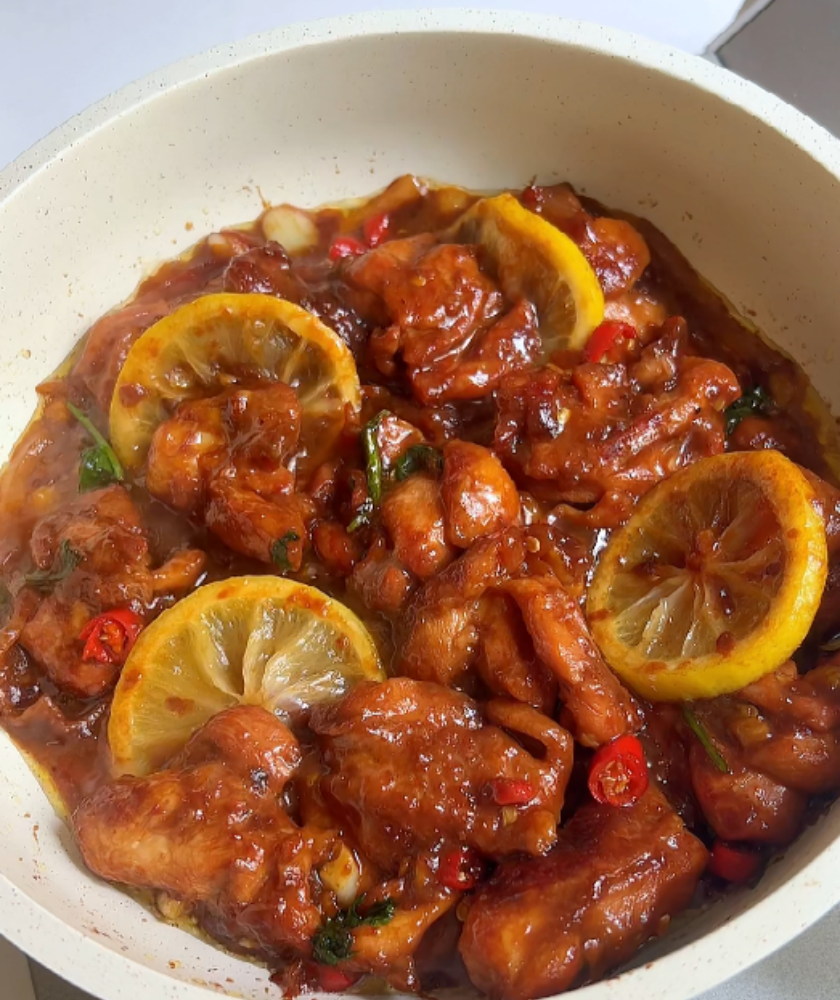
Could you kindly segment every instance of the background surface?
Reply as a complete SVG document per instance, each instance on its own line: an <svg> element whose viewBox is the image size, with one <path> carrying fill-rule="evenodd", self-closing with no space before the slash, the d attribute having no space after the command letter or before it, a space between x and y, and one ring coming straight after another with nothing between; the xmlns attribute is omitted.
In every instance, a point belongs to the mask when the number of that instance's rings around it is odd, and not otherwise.
<svg viewBox="0 0 840 1000"><path fill-rule="evenodd" d="M375 8L399 9L421 4L349 0L237 0L83 0L0 0L0 168L60 123L130 81L181 58L253 33L300 21ZM823 50L833 65L840 34L839 0L776 0L736 42L721 50L721 61L777 92L832 127L837 112L838 70L816 58ZM740 9L742 0L494 0L490 3L429 0L425 6L524 10L585 19L632 31L698 54L726 29ZM703 1000L832 1000L840 994L840 910L829 916L789 947L715 991L705 994ZM25 959L0 938L0 1000L33 1000ZM32 979L36 1000L85 1000L86 996L40 967L32 966Z"/></svg>

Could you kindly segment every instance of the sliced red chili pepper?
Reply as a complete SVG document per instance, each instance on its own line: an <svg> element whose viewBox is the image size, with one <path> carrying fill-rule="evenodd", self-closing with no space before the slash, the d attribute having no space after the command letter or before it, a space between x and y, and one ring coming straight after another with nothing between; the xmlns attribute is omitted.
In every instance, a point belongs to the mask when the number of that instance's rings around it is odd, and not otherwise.
<svg viewBox="0 0 840 1000"><path fill-rule="evenodd" d="M437 873L438 881L447 888L463 891L467 891L474 888L478 883L484 871L484 865L480 856L476 851L470 848L465 848L446 850L440 855Z"/></svg>
<svg viewBox="0 0 840 1000"><path fill-rule="evenodd" d="M618 321L604 321L592 332L583 352L584 360L591 363L599 362L619 339L632 339L637 336L635 328L631 324Z"/></svg>
<svg viewBox="0 0 840 1000"><path fill-rule="evenodd" d="M353 256L357 256L363 254L367 251L368 247L355 237L351 236L340 236L335 239L329 249L329 258L334 262L346 257Z"/></svg>
<svg viewBox="0 0 840 1000"><path fill-rule="evenodd" d="M647 790L649 782L647 766L642 746L637 737L628 734L618 737L600 748L593 757L590 766L588 784L590 792L597 802L618 806L629 806L636 802Z"/></svg>
<svg viewBox="0 0 840 1000"><path fill-rule="evenodd" d="M334 967L320 964L314 964L314 971L319 987L327 992L342 992L357 982L360 977L358 973L348 973Z"/></svg>
<svg viewBox="0 0 840 1000"><path fill-rule="evenodd" d="M538 185L531 184L524 189L521 196L521 201L524 206L532 210L537 210L541 208L544 197L544 189Z"/></svg>
<svg viewBox="0 0 840 1000"><path fill-rule="evenodd" d="M363 227L363 233L365 241L369 247L374 248L381 244L386 239L390 225L390 216L386 213L381 213L366 220Z"/></svg>
<svg viewBox="0 0 840 1000"><path fill-rule="evenodd" d="M83 660L111 664L123 664L130 650L144 626L142 618L130 609L114 609L92 619L81 632L79 638L84 643Z"/></svg>
<svg viewBox="0 0 840 1000"><path fill-rule="evenodd" d="M505 778L499 778L488 782L494 800L502 806L527 804L537 796L537 790L529 781Z"/></svg>
<svg viewBox="0 0 840 1000"><path fill-rule="evenodd" d="M751 850L732 846L721 841L715 841L712 848L708 865L708 872L726 881L736 884L740 884L750 881L759 871L761 864L761 858L759 854Z"/></svg>

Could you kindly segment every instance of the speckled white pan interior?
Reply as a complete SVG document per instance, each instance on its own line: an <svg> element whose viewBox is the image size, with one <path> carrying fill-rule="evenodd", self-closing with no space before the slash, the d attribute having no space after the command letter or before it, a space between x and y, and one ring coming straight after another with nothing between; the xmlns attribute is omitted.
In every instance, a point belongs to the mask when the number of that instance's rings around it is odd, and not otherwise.
<svg viewBox="0 0 840 1000"><path fill-rule="evenodd" d="M840 358L835 353L840 242L840 144L808 120L758 89L693 57L593 26L521 14L453 13L368 15L265 35L185 62L125 89L68 123L0 174L0 453L4 458L35 408L34 386L53 369L92 320L125 297L155 263L182 250L206 230L254 217L264 198L308 204L370 192L407 170L481 189L567 178L602 201L647 215L679 245L702 273L803 363L823 395L840 403ZM197 1000L214 992L254 999L275 993L264 972L157 921L127 897L86 874L71 840L16 750L3 735L0 748L0 932L59 973L106 1000ZM655 961L575 995L590 1000L687 1000L782 945L840 900L840 810L811 827L755 891L735 896L666 938Z"/></svg>

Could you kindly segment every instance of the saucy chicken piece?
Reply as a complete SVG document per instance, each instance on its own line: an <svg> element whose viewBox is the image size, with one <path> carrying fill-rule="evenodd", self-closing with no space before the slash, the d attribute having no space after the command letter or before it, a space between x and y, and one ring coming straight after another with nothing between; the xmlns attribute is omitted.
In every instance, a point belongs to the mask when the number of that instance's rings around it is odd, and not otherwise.
<svg viewBox="0 0 840 1000"><path fill-rule="evenodd" d="M571 576L558 558L546 563L546 554L560 539L545 525L537 531L512 529L478 541L461 558L423 586L405 616L399 664L400 671L414 678L450 685L460 683L474 668L494 693L523 698L539 709L554 699L554 685L546 685L545 671L553 677L575 723L576 737L586 745L594 747L641 726L641 716L633 698L610 671L593 642L577 604L554 573ZM514 642L506 623L488 618L499 606L484 600L500 591L510 595L517 606L540 667L534 672L528 653L508 659L505 670L492 667L503 662Z"/></svg>
<svg viewBox="0 0 840 1000"><path fill-rule="evenodd" d="M281 382L256 389L231 388L213 397L181 402L174 415L156 429L150 448L146 470L146 486L150 493L177 511L202 518L209 529L231 549L258 560L272 563L278 542L283 546L281 569L300 569L308 523L315 511L309 498L294 493L295 475L289 468L300 438L302 410L294 390Z"/></svg>
<svg viewBox="0 0 840 1000"><path fill-rule="evenodd" d="M504 588L518 604L538 655L543 663L550 668L557 680L561 698L575 725L575 737L582 745L592 747L606 743L617 736L641 728L642 722L641 713L634 699L608 667L591 637L580 609L559 582L548 577L512 580Z"/></svg>
<svg viewBox="0 0 840 1000"><path fill-rule="evenodd" d="M241 247L242 251L232 258L224 273L223 286L225 291L241 293L255 293L271 295L290 301L313 313L338 334L354 354L359 352L367 340L368 332L366 325L347 303L343 301L341 284L334 279L333 267L328 263L307 263L293 260L278 242L270 241L261 246Z"/></svg>
<svg viewBox="0 0 840 1000"><path fill-rule="evenodd" d="M703 845L689 832L658 790L653 787L634 805L623 808L593 804L582 806L559 835L557 845L542 859L504 862L487 885L480 889L467 915L459 947L474 985L495 1000L529 1000L560 992L602 975L629 959L644 942L665 930L669 921L688 906L708 858Z"/></svg>
<svg viewBox="0 0 840 1000"><path fill-rule="evenodd" d="M253 884L266 880L272 841L293 828L275 801L301 757L297 742L285 726L260 707L237 707L216 715L164 769L144 778L124 777L100 789L78 807L73 816L73 827L86 864L101 877L142 888L162 889L181 899L193 901L227 893L237 898L253 898Z"/></svg>
<svg viewBox="0 0 840 1000"><path fill-rule="evenodd" d="M170 575L166 566L153 571L146 532L137 509L124 486L116 485L82 495L38 522L31 536L30 551L37 570L63 575L39 604L20 632L20 644L43 668L59 688L88 698L100 694L115 682L120 664L84 660L79 635L91 618L105 610L130 605L139 610L148 605L156 593L166 592L174 581L178 590L190 588L202 573L205 559L196 551L175 553L179 572Z"/></svg>
<svg viewBox="0 0 840 1000"><path fill-rule="evenodd" d="M286 466L298 446L302 412L295 391L281 382L257 389L232 388L212 397L184 401L179 405L173 416L159 425L152 438L146 469L146 486L152 494L174 509L189 514L199 513L206 502L209 483L219 476L236 479L240 486L265 497L292 492L295 478Z"/></svg>
<svg viewBox="0 0 840 1000"><path fill-rule="evenodd" d="M498 459L489 449L467 441L456 440L447 444L443 452L443 475L441 493L445 516L447 539L451 545L466 549L479 538L493 533L497 530L517 525L520 518L520 503L515 484Z"/></svg>
<svg viewBox="0 0 840 1000"><path fill-rule="evenodd" d="M124 777L104 786L79 805L72 818L75 835L86 864L101 877L135 887L162 890L188 905L203 904L200 913L209 921L236 922L239 938L252 935L273 951L282 946L305 949L321 921L321 912L311 894L309 874L315 864L329 857L328 835L299 830L278 803L278 797L300 760L300 748L289 730L271 714L256 706L238 706L217 715L199 731L166 768L145 778Z"/></svg>
<svg viewBox="0 0 840 1000"><path fill-rule="evenodd" d="M375 540L362 560L355 565L349 584L351 591L355 593L369 610L394 615L401 611L416 586L417 581L395 554L388 546L384 538L380 537Z"/></svg>
<svg viewBox="0 0 840 1000"><path fill-rule="evenodd" d="M561 230L578 245L595 272L607 299L616 298L633 287L650 262L650 252L643 236L626 220L593 215L585 209L568 183L551 186L531 186L524 191L522 197L523 204Z"/></svg>
<svg viewBox="0 0 840 1000"><path fill-rule="evenodd" d="M548 716L553 717L558 695L558 684L555 676L538 657L531 638L516 604L508 594L495 590L484 595L479 601L478 614L478 630L479 638L474 666L478 675L490 691L530 705Z"/></svg>
<svg viewBox="0 0 840 1000"><path fill-rule="evenodd" d="M532 365L540 356L541 345L534 308L522 301L509 308L497 288L480 269L477 249L469 246L438 243L434 236L427 234L388 242L351 262L343 276L352 290L357 311L375 328L368 345L375 367L388 378L396 374L399 354L416 398L424 405L449 400L479 399L493 392L504 374Z"/></svg>
<svg viewBox="0 0 840 1000"><path fill-rule="evenodd" d="M172 308L164 298L160 297L147 301L135 301L99 319L89 330L71 376L74 380L78 379L92 396L103 413L108 413L119 373L135 341L150 327L168 314Z"/></svg>
<svg viewBox="0 0 840 1000"><path fill-rule="evenodd" d="M328 774L323 780L324 794L367 855L387 871L398 865L400 856L431 851L442 845L467 845L490 857L501 857L517 851L540 855L552 844L572 763L573 741L560 726L525 705L502 700L489 702L482 711L474 701L450 689L405 678L394 678L379 684L362 683L336 705L316 708L311 721ZM536 758L507 733L519 733L540 747L544 756ZM514 786L522 794L512 816L504 812L511 805L505 794Z"/></svg>
<svg viewBox="0 0 840 1000"><path fill-rule="evenodd" d="M689 762L693 790L705 820L720 839L728 841L740 841L781 846L790 842L799 831L807 801L806 795L786 785L760 770L750 759L749 745L755 737L760 741L767 737L768 730L755 715L733 698L719 698L711 701L695 703L695 712L698 719L724 757L728 769L725 774L717 768L704 748L695 740L690 744Z"/></svg>
<svg viewBox="0 0 840 1000"><path fill-rule="evenodd" d="M735 375L719 362L685 355L685 324L676 322L667 324L660 338L643 349L638 360L630 364L582 364L567 370L550 367L506 377L497 395L498 419L495 435L495 451L521 478L538 483L546 498L573 504L592 504L611 494L624 493L639 496L666 477L695 460L723 452L726 443L723 410L741 394Z"/></svg>
<svg viewBox="0 0 840 1000"><path fill-rule="evenodd" d="M382 521L392 540L396 558L410 571L422 580L433 576L451 562L455 554L453 548L447 543L444 518L445 512L438 483L433 477L423 474L411 476L388 491L383 499L381 507Z"/></svg>

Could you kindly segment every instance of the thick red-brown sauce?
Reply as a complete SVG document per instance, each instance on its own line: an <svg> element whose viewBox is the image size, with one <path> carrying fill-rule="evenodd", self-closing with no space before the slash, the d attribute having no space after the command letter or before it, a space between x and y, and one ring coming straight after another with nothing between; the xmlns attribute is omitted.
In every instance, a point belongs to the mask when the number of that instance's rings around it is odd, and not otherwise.
<svg viewBox="0 0 840 1000"><path fill-rule="evenodd" d="M19 643L13 616L32 612L20 608L23 575L33 570L29 541L36 524L76 499L80 452L90 443L82 429L67 413L66 400L79 404L107 436L109 392L136 332L198 296L221 290L232 261L239 260L241 290L268 291L247 255L266 243L260 221L202 240L185 258L167 263L141 283L131 303L100 321L57 376L40 386L41 409L15 449L0 480L0 579L14 606L0 613L0 691L0 723L46 776L70 811L111 777L105 730L111 688L91 698L74 695L54 682L35 657ZM815 413L807 379L795 364L755 335L701 280L674 246L649 223L628 216L651 250L651 262L626 295L612 295L615 316L657 330L665 317L683 316L688 325L687 353L728 364L743 388L758 384L770 389L778 405L771 416L743 422L736 447L780 446L793 459L825 480L833 481L820 414ZM360 320L347 295L343 269L329 259L328 250L339 233L361 232L361 222L380 211L390 212L389 239L444 231L476 197L452 188L423 188L402 180L372 202L349 209L326 209L314 215L319 241L292 261L308 292L301 304L314 310L341 335L355 355L364 397L361 424L386 406L417 427L429 442L441 446L455 423L461 440L491 446L496 428L494 398L446 401L431 409L412 398L399 365L387 376L365 348L371 328ZM585 585L613 527L608 517L594 523L587 513L592 506L583 484L580 502L567 501L561 516L549 485L522 468L515 472L525 523L547 522L530 536L545 532L541 554L528 545L529 560L543 559L554 538L547 521L562 524L562 572ZM147 492L142 477L126 484L147 528L150 566L157 567L182 549L206 552L206 564L196 584L241 574L273 572L271 567L230 550L198 521L173 512ZM669 705L648 711L644 742L652 770L686 822L705 839L709 838L684 766L670 758L667 747L677 722ZM309 548L296 577L346 601L369 624L388 662L403 642L403 615L381 609L382 587L369 602L362 584L350 590ZM457 922L452 911L426 935L419 954L428 989L451 983ZM585 773L588 750L578 749L563 816L571 816L586 798ZM362 469L357 430L343 438L335 457ZM526 192L523 200L576 238L577 216L558 224L547 202ZM163 591L147 602L149 620L173 602L173 594ZM204 923L218 938L239 947L217 914ZM486 682L473 677L460 682L460 687L481 700L487 696ZM584 202L592 220L617 218L592 201ZM818 624L823 633L835 620L831 601ZM583 843L594 834L582 828L571 835ZM556 365L577 364L580 358L556 357ZM618 505L613 524L619 524L627 510ZM830 547L838 524L828 524ZM610 270L599 272L609 291ZM712 731L719 723L710 716L705 723ZM708 796L716 795L710 774Z"/></svg>

